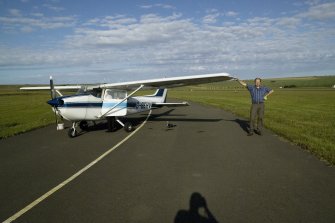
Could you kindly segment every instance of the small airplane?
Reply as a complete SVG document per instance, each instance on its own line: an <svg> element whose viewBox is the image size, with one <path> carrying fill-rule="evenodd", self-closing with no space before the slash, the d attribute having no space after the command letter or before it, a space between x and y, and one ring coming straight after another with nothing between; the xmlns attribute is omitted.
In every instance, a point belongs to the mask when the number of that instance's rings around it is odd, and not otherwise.
<svg viewBox="0 0 335 223"><path fill-rule="evenodd" d="M174 103L170 103L166 102L167 94L167 88L177 87L222 81L234 79L227 73L217 73L215 74L209 74L175 77L165 78L127 82L95 85L54 86L52 77L50 75L50 85L38 87L21 87L20 90L50 90L52 99L46 102L51 106L55 115L57 127L59 118L72 122L72 126L67 133L72 138L78 136L78 132L77 127L85 131L89 128L89 122L107 119L108 127L108 131L115 131L118 122L127 132L133 131L134 127L132 123L128 121L124 123L118 118L121 117L154 109L165 106L170 107L188 106L188 102ZM141 89L153 89L157 89L153 95L137 96L132 96ZM77 94L63 96L59 90L77 90ZM132 91L129 95L127 91Z"/></svg>

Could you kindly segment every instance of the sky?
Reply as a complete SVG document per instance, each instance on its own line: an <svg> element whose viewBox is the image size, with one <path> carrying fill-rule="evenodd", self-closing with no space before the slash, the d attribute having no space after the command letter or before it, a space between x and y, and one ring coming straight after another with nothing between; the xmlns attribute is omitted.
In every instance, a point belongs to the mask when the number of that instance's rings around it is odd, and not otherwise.
<svg viewBox="0 0 335 223"><path fill-rule="evenodd" d="M203 0L146 1L126 0L119 1L102 0L0 0L0 84L36 84L47 83L51 74L57 83L70 84L107 83L176 76L226 72L241 79L249 79L258 76L263 78L276 77L320 75L335 75L335 1L321 0Z"/></svg>

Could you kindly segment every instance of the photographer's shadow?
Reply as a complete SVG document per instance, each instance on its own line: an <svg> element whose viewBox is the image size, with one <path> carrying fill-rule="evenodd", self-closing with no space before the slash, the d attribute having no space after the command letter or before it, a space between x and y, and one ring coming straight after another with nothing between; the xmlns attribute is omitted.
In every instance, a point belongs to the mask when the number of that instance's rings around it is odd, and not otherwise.
<svg viewBox="0 0 335 223"><path fill-rule="evenodd" d="M218 222L208 208L207 204L205 199L200 193L196 192L191 195L190 202L190 206L189 210L180 210L178 211L174 220L174 223L218 223ZM203 215L200 213L200 209L203 208L205 214Z"/></svg>

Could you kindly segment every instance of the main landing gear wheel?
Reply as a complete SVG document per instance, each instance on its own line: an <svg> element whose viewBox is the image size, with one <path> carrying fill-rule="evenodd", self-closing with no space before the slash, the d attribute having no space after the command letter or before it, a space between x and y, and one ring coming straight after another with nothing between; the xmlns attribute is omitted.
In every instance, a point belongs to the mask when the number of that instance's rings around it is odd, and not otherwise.
<svg viewBox="0 0 335 223"><path fill-rule="evenodd" d="M84 130L82 131L87 131L89 126L88 127L88 122L86 121L81 121L79 124L80 129Z"/></svg>
<svg viewBox="0 0 335 223"><path fill-rule="evenodd" d="M68 132L68 136L71 138L73 138L77 136L77 132L75 128L70 128Z"/></svg>
<svg viewBox="0 0 335 223"><path fill-rule="evenodd" d="M126 122L124 125L124 130L127 132L132 132L134 129L134 127L132 123L130 122Z"/></svg>

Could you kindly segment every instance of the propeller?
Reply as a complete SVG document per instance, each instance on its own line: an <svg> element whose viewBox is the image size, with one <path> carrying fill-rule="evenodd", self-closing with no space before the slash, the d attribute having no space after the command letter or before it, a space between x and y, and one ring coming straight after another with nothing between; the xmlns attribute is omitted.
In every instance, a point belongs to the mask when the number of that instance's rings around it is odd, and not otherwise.
<svg viewBox="0 0 335 223"><path fill-rule="evenodd" d="M56 98L56 90L55 92L53 81L52 76L50 76L50 90L51 98L52 100ZM53 109L55 117L55 121L57 129L58 129L58 121L57 110L58 110L56 106L57 105L53 105Z"/></svg>
<svg viewBox="0 0 335 223"><path fill-rule="evenodd" d="M56 97L56 93L54 87L52 76L50 76L50 85L51 99L54 99Z"/></svg>

